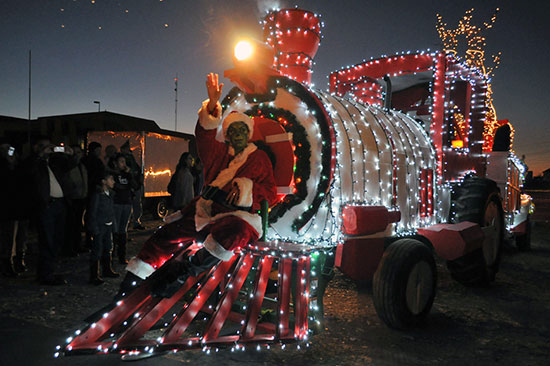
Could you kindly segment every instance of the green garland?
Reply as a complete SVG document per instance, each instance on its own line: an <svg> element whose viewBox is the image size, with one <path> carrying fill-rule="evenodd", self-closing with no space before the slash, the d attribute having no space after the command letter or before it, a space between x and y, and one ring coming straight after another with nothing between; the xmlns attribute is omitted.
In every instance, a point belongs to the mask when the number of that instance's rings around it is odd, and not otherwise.
<svg viewBox="0 0 550 366"><path fill-rule="evenodd" d="M285 109L272 107L262 104L275 100L277 88L282 88L295 95L305 104L310 112L314 114L319 123L323 143L321 151L322 157L322 168L314 199L306 211L292 222L292 230L297 233L313 216L317 211L329 189L331 173L331 133L325 112L317 98L301 84L285 77L271 77L268 82L268 92L264 94L245 94L235 86L222 101L222 106L224 110L229 106L234 99L243 94L248 103L255 104L252 108L244 112L250 116L262 116L277 121L280 117L286 120L287 124L282 126L286 132L292 133L296 159L294 178L296 189L296 193L286 195L283 200L272 207L269 217L269 222L274 223L293 207L304 201L307 196L307 181L310 177L311 171L310 161L311 157L311 147L307 138L307 133L305 129L299 122L294 114Z"/></svg>

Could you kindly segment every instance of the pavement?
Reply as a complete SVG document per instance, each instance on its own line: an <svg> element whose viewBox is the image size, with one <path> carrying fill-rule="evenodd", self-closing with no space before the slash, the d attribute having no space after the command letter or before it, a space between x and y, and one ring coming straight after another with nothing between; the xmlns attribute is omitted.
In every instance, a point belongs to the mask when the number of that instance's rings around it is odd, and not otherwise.
<svg viewBox="0 0 550 366"><path fill-rule="evenodd" d="M330 283L325 296L326 329L313 337L309 348L296 349L296 345L289 345L285 351L277 346L258 352L253 346L235 354L226 349L209 355L197 350L173 353L138 361L140 365L167 365L198 364L202 366L283 365L377 365L443 365L447 366L480 365L547 365L550 358L550 291L550 244L548 240L550 236L550 209L542 209L549 199L536 197L541 209L534 226L532 252L520 252L512 246L507 246L496 282L489 288L467 288L452 280L443 261L438 260L438 292L432 309L424 325L407 331L396 331L385 326L377 316L372 300L372 288L354 283L339 272ZM31 271L17 279L0 278L0 366L99 365L105 366L127 364L117 355L84 355L54 358L56 345L65 344L65 339L84 324L82 319L107 303L118 287L119 279L111 280L100 286L87 285L87 254L74 258L60 258L60 267L69 280L68 286L44 287L35 282ZM131 231L132 240L129 245L129 255L134 255L158 225L159 221L146 221L147 231ZM124 267L117 264L115 269L123 273Z"/></svg>
<svg viewBox="0 0 550 366"><path fill-rule="evenodd" d="M127 364L121 360L119 355L92 356L65 357L55 358L54 355L56 346L60 344L64 344L67 336L67 332L57 329L46 327L21 320L3 316L0 319L1 328L0 329L1 355L1 365L6 366L76 366L93 365L112 366L116 365ZM162 357L157 357L149 359L142 360L139 365L155 365L162 366L181 365L180 361L175 360Z"/></svg>

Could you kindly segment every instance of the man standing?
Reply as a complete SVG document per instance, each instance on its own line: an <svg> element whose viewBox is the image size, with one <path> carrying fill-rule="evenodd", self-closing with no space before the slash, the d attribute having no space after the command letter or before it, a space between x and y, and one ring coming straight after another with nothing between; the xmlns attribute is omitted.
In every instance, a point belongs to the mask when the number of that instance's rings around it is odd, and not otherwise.
<svg viewBox="0 0 550 366"><path fill-rule="evenodd" d="M89 143L88 148L88 154L82 160L87 170L88 178L88 191L90 196L93 193L95 189L101 182L101 180L105 173L105 165L101 158L102 145L99 143L94 141Z"/></svg>
<svg viewBox="0 0 550 366"><path fill-rule="evenodd" d="M65 222L66 210L65 191L70 190L67 186L68 178L68 172L77 165L72 155L72 148L50 145L48 140L40 140L37 145L37 155L30 173L33 175L34 193L38 207L38 222L39 256L37 271L37 278L42 285L61 285L67 283L64 279L55 274L57 254L64 241Z"/></svg>
<svg viewBox="0 0 550 366"><path fill-rule="evenodd" d="M2 203L0 211L0 262L1 273L8 277L17 277L17 272L14 265L15 245L17 230L17 219L14 214L17 206L16 177L16 158L13 146L8 143L1 142L0 145L0 172L2 172L2 177L0 180L0 200Z"/></svg>
<svg viewBox="0 0 550 366"><path fill-rule="evenodd" d="M95 191L97 187L101 184L101 179L105 176L106 168L101 158L102 145L97 142L93 141L88 144L88 154L82 159L83 163L87 170L88 182L88 195L86 205L90 203L91 196ZM86 248L91 249L92 245L92 237L88 230L86 232ZM87 216L84 220L87 221Z"/></svg>
<svg viewBox="0 0 550 366"><path fill-rule="evenodd" d="M143 230L146 228L141 224L142 208L143 184L144 182L141 167L137 162L133 154L131 149L129 139L120 147L120 151L124 156L126 160L126 165L130 168L130 172L134 179L137 183L137 187L133 192L132 210L131 223L133 228L139 230Z"/></svg>
<svg viewBox="0 0 550 366"><path fill-rule="evenodd" d="M67 207L66 233L65 244L63 252L66 256L75 256L79 253L85 252L82 242L82 232L83 228L82 219L86 207L88 194L88 177L87 170L82 161L83 153L79 145L72 146L74 158L77 164L74 168L69 171L68 176L68 185L70 189L66 191Z"/></svg>

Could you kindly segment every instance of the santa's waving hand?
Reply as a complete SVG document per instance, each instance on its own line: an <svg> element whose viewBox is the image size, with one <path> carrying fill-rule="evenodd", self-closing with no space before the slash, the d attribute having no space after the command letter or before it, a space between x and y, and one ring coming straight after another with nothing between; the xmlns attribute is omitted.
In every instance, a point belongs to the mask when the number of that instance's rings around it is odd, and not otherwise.
<svg viewBox="0 0 550 366"><path fill-rule="evenodd" d="M208 111L214 111L215 107L221 96L222 90L224 85L223 83L219 84L219 79L218 74L211 73L207 75L206 86L209 99L208 107Z"/></svg>

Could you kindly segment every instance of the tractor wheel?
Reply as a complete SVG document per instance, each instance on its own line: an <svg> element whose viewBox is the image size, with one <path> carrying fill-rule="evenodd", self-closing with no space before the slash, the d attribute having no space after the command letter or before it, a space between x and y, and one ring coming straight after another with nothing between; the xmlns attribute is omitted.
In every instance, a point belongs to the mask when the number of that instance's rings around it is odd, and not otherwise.
<svg viewBox="0 0 550 366"><path fill-rule="evenodd" d="M519 251L530 251L531 249L531 223L529 218L528 217L526 224L526 229L525 233L519 236L516 236L515 241L516 239L516 247L517 247Z"/></svg>
<svg viewBox="0 0 550 366"><path fill-rule="evenodd" d="M499 268L501 258L504 233L504 216L501 204L499 192L495 182L475 176L468 176L462 183L455 188L452 197L454 211L451 215L450 222L457 223L467 221L480 224L486 236L481 248L471 252L464 256L452 261L447 261L447 266L453 278L463 284L469 286L486 285L493 281Z"/></svg>
<svg viewBox="0 0 550 366"><path fill-rule="evenodd" d="M404 329L420 323L431 309L435 297L437 278L437 271L432 252L425 244L413 239L400 239L391 244L385 251L378 268L373 278L373 301L378 315L383 322L391 328Z"/></svg>

